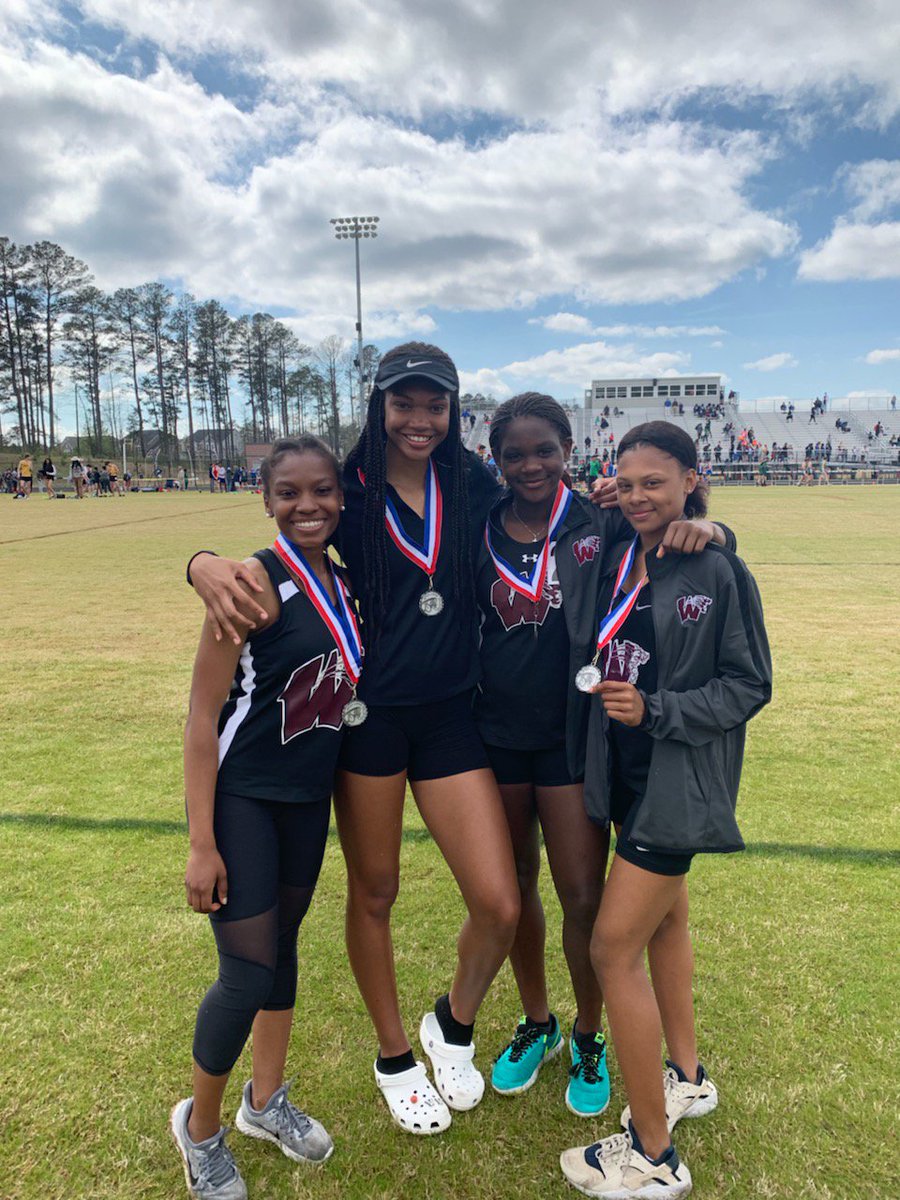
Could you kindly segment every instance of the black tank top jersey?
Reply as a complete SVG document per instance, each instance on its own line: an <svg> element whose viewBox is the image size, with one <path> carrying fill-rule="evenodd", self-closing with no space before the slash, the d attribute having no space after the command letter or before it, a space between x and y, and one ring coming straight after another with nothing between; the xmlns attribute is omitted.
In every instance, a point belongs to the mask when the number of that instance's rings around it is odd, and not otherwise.
<svg viewBox="0 0 900 1200"><path fill-rule="evenodd" d="M386 533L389 580L389 596L385 621L377 641L365 627L366 663L358 693L367 703L386 706L403 706L441 701L473 688L479 677L475 610L468 620L461 620L454 604L454 579L450 525L452 474L450 468L438 462L437 467L443 502L443 535L432 586L441 594L445 607L439 615L427 617L419 609L419 598L429 588L426 572L405 557ZM344 469L345 510L340 523L338 546L343 560L360 590L364 586L363 523L364 488L353 465ZM468 455L468 475L470 538L475 539L500 488L475 455ZM421 545L425 522L388 484L388 492L408 536Z"/></svg>
<svg viewBox="0 0 900 1200"><path fill-rule="evenodd" d="M630 683L649 695L657 690L657 671L655 635L652 618L652 583L644 586L624 623L605 650L603 656L603 678ZM646 731L612 720L609 724L611 763L613 775L638 795L642 795L646 789L653 739ZM612 581L601 597L602 614L608 610L612 586Z"/></svg>
<svg viewBox="0 0 900 1200"><path fill-rule="evenodd" d="M555 555L551 552L544 588L536 603L517 592L500 578L491 559L482 565L476 583L476 593L481 616L481 659L482 677L475 699L475 717L482 738L488 744L523 750L551 748L564 745L568 684L569 638L564 616L562 595L557 577ZM503 528L500 510L491 515L491 539L496 551L508 563L526 578L542 548L543 542L525 544L513 540Z"/></svg>
<svg viewBox="0 0 900 1200"><path fill-rule="evenodd" d="M256 552L281 600L280 616L270 627L250 635L244 645L229 696L219 718L219 767L216 787L223 792L253 798L291 802L316 802L331 794L336 763L342 737L342 710L354 692L343 670L342 658L332 635L307 596L271 549Z"/></svg>

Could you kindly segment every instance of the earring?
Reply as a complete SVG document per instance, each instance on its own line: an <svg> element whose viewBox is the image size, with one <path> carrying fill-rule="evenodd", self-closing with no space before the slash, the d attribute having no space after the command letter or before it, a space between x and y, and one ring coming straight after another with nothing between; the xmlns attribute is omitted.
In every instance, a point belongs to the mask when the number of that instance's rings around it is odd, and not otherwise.
<svg viewBox="0 0 900 1200"><path fill-rule="evenodd" d="M340 507L340 511L345 511L346 506L344 505L346 504L341 504Z"/></svg>
<svg viewBox="0 0 900 1200"><path fill-rule="evenodd" d="M273 512L266 510L266 517L271 518L273 517Z"/></svg>

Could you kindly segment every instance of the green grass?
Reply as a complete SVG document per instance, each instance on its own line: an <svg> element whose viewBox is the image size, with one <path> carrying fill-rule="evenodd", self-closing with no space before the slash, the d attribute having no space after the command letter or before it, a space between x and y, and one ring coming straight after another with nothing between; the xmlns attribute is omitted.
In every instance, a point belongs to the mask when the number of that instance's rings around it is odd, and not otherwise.
<svg viewBox="0 0 900 1200"><path fill-rule="evenodd" d="M194 1009L215 968L207 924L184 908L181 881L185 852L180 774L180 737L201 610L182 578L187 554L201 545L243 556L269 537L258 496L130 495L125 500L3 503L0 527L0 583L3 599L0 714L0 954L0 1193L9 1200L180 1196L184 1179L165 1128L169 1107L187 1090ZM896 1172L885 1148L896 1109L897 884L896 803L900 782L896 737L900 689L898 622L900 489L873 488L714 492L715 513L732 525L763 592L776 669L775 702L752 724L739 814L750 852L697 861L691 876L698 1021L703 1056L720 1089L721 1105L711 1118L679 1127L677 1145L692 1169L697 1196L834 1200L896 1194ZM493 1094L440 1138L414 1139L393 1128L372 1083L373 1035L342 950L343 871L337 841L331 840L317 897L302 934L300 1003L288 1064L302 1102L325 1121L338 1142L334 1158L321 1170L302 1169L263 1144L232 1137L253 1198L504 1198L571 1194L557 1168L559 1150L615 1130L623 1100L613 1061L614 1102L602 1121L581 1123L564 1109L565 1060L555 1060L527 1096L505 1101ZM395 931L402 1004L410 1029L450 976L462 906L445 866L409 805ZM505 968L485 1002L477 1033L482 1067L502 1044L519 1012L511 975ZM550 996L564 1023L571 1020L572 1002L558 935L559 911L545 872ZM226 1093L231 1112L246 1074L246 1055Z"/></svg>

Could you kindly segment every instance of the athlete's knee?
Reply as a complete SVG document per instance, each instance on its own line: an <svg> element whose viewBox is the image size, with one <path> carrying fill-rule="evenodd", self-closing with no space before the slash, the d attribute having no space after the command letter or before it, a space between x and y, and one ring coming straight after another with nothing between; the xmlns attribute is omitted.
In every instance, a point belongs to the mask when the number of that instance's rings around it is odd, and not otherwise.
<svg viewBox="0 0 900 1200"><path fill-rule="evenodd" d="M559 889L559 897L566 925L574 926L579 932L589 936L597 916L603 886L592 881L583 885L575 885Z"/></svg>
<svg viewBox="0 0 900 1200"><path fill-rule="evenodd" d="M272 967L220 954L219 976L211 991L215 991L217 1003L223 1008L240 1012L257 1011L265 1005L270 996L276 973Z"/></svg>
<svg viewBox="0 0 900 1200"><path fill-rule="evenodd" d="M348 880L348 905L351 913L361 913L370 919L388 921L399 892L399 875L394 872L385 872L364 877L349 875Z"/></svg>
<svg viewBox="0 0 900 1200"><path fill-rule="evenodd" d="M596 975L602 986L606 987L610 979L615 973L630 969L643 961L643 946L637 944L625 928L612 923L598 922L591 937L590 952L591 961Z"/></svg>
<svg viewBox="0 0 900 1200"><path fill-rule="evenodd" d="M488 930L498 940L511 942L515 935L521 913L521 900L518 889L494 889L490 894L482 896L477 904L473 906L470 916L475 923Z"/></svg>

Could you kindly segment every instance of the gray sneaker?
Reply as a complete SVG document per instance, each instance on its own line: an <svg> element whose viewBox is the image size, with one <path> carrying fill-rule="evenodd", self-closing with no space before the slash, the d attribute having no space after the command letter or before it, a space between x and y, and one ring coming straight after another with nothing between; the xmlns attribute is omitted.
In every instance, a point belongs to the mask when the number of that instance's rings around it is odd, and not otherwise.
<svg viewBox="0 0 900 1200"><path fill-rule="evenodd" d="M242 1101L235 1123L238 1130L251 1137L272 1141L278 1145L286 1156L297 1162L323 1163L331 1156L334 1146L331 1138L322 1125L289 1102L287 1096L291 1083L286 1083L273 1094L262 1111L253 1110L251 1100L251 1081L244 1086Z"/></svg>
<svg viewBox="0 0 900 1200"><path fill-rule="evenodd" d="M247 1189L233 1158L224 1140L227 1131L224 1127L211 1138L199 1143L193 1143L188 1132L188 1123L193 1101L188 1097L174 1106L170 1119L170 1130L183 1160L186 1183L190 1194L196 1200L247 1200Z"/></svg>

